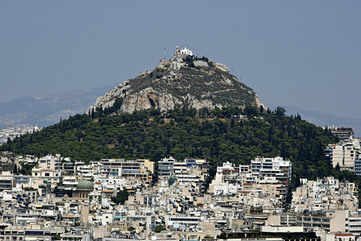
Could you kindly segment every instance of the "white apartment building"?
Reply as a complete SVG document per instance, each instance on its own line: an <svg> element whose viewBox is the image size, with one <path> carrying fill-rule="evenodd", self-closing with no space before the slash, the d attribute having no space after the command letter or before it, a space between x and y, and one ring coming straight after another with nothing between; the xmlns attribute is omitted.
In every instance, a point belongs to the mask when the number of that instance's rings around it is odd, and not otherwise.
<svg viewBox="0 0 361 241"><path fill-rule="evenodd" d="M48 155L40 158L38 164L38 168L50 169L55 170L60 170L62 167L61 162L62 164L62 159L59 153L55 155Z"/></svg>
<svg viewBox="0 0 361 241"><path fill-rule="evenodd" d="M192 225L194 226L197 225L201 222L201 217L189 216L167 216L165 217L166 225L169 226L179 227L183 225L185 226Z"/></svg>
<svg viewBox="0 0 361 241"><path fill-rule="evenodd" d="M268 158L262 157L258 157L251 161L251 171L253 176L258 177L276 177L277 180L285 184L291 181L292 173L292 165L290 161L286 160L285 160L281 157Z"/></svg>
<svg viewBox="0 0 361 241"><path fill-rule="evenodd" d="M182 182L196 182L204 179L205 173L207 169L207 161L203 159L185 159L182 161L178 161L171 157L165 158L158 162L158 174L160 178L163 177L169 178L167 177L174 176Z"/></svg>
<svg viewBox="0 0 361 241"><path fill-rule="evenodd" d="M94 169L92 165L81 165L76 167L77 171L77 175L83 179L89 180L93 177L94 171Z"/></svg>
<svg viewBox="0 0 361 241"><path fill-rule="evenodd" d="M329 157L331 163L333 167L334 168L338 166L342 169L345 170L355 171L355 161L357 161L361 156L361 154L360 139L347 139L342 141L337 144L330 144L326 149L326 156Z"/></svg>

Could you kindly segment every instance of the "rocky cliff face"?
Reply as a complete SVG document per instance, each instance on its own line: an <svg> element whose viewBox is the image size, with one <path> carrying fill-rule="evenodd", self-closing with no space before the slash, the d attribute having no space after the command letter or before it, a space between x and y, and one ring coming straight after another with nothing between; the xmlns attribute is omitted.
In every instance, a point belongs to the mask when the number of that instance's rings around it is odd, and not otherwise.
<svg viewBox="0 0 361 241"><path fill-rule="evenodd" d="M152 71L145 71L135 78L127 80L112 89L103 96L97 98L96 104L90 108L111 108L116 102L119 107L119 111L131 113L137 110L142 110L154 108L163 111L171 110L178 106L188 106L196 109L207 108L211 109L234 106L243 108L247 105L259 107L263 105L253 90L242 83L233 75L229 73L229 69L224 65L212 61L204 57L200 58L193 56L190 51L177 50L172 58L168 60L162 60L158 66Z"/></svg>

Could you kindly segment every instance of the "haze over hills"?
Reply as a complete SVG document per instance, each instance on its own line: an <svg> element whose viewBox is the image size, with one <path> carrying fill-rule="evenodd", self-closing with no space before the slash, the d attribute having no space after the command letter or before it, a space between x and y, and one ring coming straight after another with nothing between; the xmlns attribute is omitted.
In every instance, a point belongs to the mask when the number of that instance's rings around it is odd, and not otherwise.
<svg viewBox="0 0 361 241"><path fill-rule="evenodd" d="M5 102L0 102L0 128L5 128L9 125L17 126L26 125L36 125L42 127L57 123L61 119L65 119L72 115L79 113L84 113L97 97L104 94L111 87L99 87L99 88L76 90L66 92L56 93L52 95L40 97L34 97L30 96L18 98Z"/></svg>

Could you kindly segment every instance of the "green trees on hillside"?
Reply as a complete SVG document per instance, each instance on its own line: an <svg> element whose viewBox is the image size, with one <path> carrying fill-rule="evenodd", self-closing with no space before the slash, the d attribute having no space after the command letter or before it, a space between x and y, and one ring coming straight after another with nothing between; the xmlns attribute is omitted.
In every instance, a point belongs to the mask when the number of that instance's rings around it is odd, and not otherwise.
<svg viewBox="0 0 361 241"><path fill-rule="evenodd" d="M257 156L281 156L291 160L293 165L293 181L290 188L297 186L300 177L315 178L331 175L342 180L346 179L355 182L360 186L361 182L360 178L348 172L332 169L329 162L324 158L323 151L327 144L337 142L336 138L326 129L321 128L302 120L300 116L286 116L283 108L277 108L273 111L248 107L243 110L237 108L217 109L213 110L203 109L198 111L182 107L167 113L161 113L157 110L142 111L131 114L116 114L117 108L103 110L99 109L86 115L76 115L33 134L28 134L17 138L0 147L0 151L10 151L20 154L32 154L38 156L58 153L76 160L90 161L105 158L146 158L156 161L163 157L171 155L178 159L182 159L187 157L204 158L211 162L211 176L215 171L215 165L225 161L231 161L235 163L247 163ZM123 101L118 99L118 105Z"/></svg>
<svg viewBox="0 0 361 241"><path fill-rule="evenodd" d="M207 159L215 165L225 161L231 161L237 163L246 163L258 155L269 156L280 156L290 159L293 163L294 172L296 176L316 177L322 174L331 173L331 169L323 154L325 146L336 141L329 131L318 127L303 120L298 116L286 116L284 109L279 107L274 111L261 111L248 106L244 111L237 108L218 109L212 110L202 109L198 111L186 108L178 108L177 110L162 114L157 110L143 111L130 114L111 114L118 110L100 110L84 115L76 115L55 125L43 129L42 131L17 138L0 147L0 150L6 150L40 156L50 153L60 153L78 160L89 161L104 158L148 158L154 160L158 160L165 156L171 155L178 159L182 159L186 157L203 158ZM239 119L239 115L247 115L248 119Z"/></svg>
<svg viewBox="0 0 361 241"><path fill-rule="evenodd" d="M17 138L0 147L0 151L12 151L19 154L32 154L39 156L58 153L76 160L90 161L105 158L146 158L156 161L163 157L171 155L178 159L189 157L208 159L211 163L211 176L215 171L215 165L225 161L231 161L235 163L247 163L257 156L281 156L291 160L293 165L293 181L290 188L296 187L300 177L314 178L332 175L341 180L350 180L361 186L361 179L349 172L332 169L323 152L327 144L337 142L336 138L326 129L321 128L302 120L300 116L286 116L284 108L278 107L273 111L248 107L243 110L236 108L217 109L213 110L203 109L197 111L193 109L182 108L166 113L161 113L157 110L142 111L131 114L116 114L123 100L118 99L116 107L104 110L91 111L88 115L76 115L33 134L28 134Z"/></svg>
<svg viewBox="0 0 361 241"><path fill-rule="evenodd" d="M279 106L275 111L261 111L253 107L248 107L243 110L237 108L217 109L213 110L203 109L198 111L186 108L178 108L177 110L162 114L157 110L142 111L131 114L112 114L118 109L98 110L87 115L76 115L55 125L46 128L39 132L23 136L5 144L0 149L40 156L50 153L60 153L78 160L89 161L104 158L148 158L154 160L158 160L165 156L171 155L178 159L189 157L208 159L214 166L225 161L231 161L237 163L246 163L258 155L269 156L280 156L290 159L293 163L294 177L314 177L331 174L332 170L322 154L326 144L337 142L328 130L324 130L301 119L299 115L289 117L285 115L285 110ZM239 119L239 115L247 115L248 119Z"/></svg>

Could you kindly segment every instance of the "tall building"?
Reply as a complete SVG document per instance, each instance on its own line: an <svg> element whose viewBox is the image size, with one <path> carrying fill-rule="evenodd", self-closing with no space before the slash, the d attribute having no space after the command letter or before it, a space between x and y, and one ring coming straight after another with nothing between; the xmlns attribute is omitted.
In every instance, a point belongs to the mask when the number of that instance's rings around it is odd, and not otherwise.
<svg viewBox="0 0 361 241"><path fill-rule="evenodd" d="M337 166L344 170L355 171L355 161L359 159L361 156L361 154L360 139L348 139L346 140L340 141L339 143L335 144L331 144L326 148L325 155L329 158L331 163L334 169Z"/></svg>
<svg viewBox="0 0 361 241"><path fill-rule="evenodd" d="M291 181L292 173L292 165L290 161L286 160L285 160L281 157L268 158L262 157L257 157L256 159L251 161L251 167L252 175L258 177L274 177L279 181L282 183L287 184Z"/></svg>

